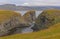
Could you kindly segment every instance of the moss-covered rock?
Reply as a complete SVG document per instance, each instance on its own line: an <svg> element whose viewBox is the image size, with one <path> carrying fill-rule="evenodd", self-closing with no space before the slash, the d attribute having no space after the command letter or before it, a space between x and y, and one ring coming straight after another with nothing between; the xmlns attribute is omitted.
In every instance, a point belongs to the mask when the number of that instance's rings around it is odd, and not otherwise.
<svg viewBox="0 0 60 39"><path fill-rule="evenodd" d="M60 10L44 10L38 17L36 20L36 23L34 27L33 28L34 30L38 30L45 29L52 25L60 22Z"/></svg>
<svg viewBox="0 0 60 39"><path fill-rule="evenodd" d="M20 28L28 27L32 25L31 24L35 21L35 11L33 10L25 12L27 13L22 16L20 16L22 15L13 11L4 10L0 10L0 36L2 36L15 33L17 30L18 32L18 27L20 31Z"/></svg>
<svg viewBox="0 0 60 39"><path fill-rule="evenodd" d="M10 31L8 30L15 28L16 27L20 27L18 25L20 24L20 20L19 20L21 16L20 14L13 11L4 10L0 10L0 36L7 35Z"/></svg>
<svg viewBox="0 0 60 39"><path fill-rule="evenodd" d="M30 25L34 22L35 22L36 17L35 12L34 10L29 10L31 11L27 11L26 14L23 15L25 22L29 25Z"/></svg>

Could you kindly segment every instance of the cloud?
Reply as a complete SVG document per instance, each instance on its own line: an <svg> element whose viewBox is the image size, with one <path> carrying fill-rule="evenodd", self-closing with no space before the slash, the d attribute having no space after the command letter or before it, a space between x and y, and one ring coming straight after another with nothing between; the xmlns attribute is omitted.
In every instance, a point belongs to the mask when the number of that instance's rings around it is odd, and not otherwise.
<svg viewBox="0 0 60 39"><path fill-rule="evenodd" d="M0 0L0 5L5 4L10 4L8 0Z"/></svg>
<svg viewBox="0 0 60 39"><path fill-rule="evenodd" d="M60 0L36 0L33 2L31 2L31 5L43 6L60 6Z"/></svg>
<svg viewBox="0 0 60 39"><path fill-rule="evenodd" d="M25 6L60 6L60 0L0 0L0 4L13 4Z"/></svg>
<svg viewBox="0 0 60 39"><path fill-rule="evenodd" d="M22 4L25 6L60 6L60 0L27 0L23 2L26 2ZM29 4L24 4L27 3Z"/></svg>
<svg viewBox="0 0 60 39"><path fill-rule="evenodd" d="M24 6L30 6L30 4L28 3L24 3L20 5Z"/></svg>
<svg viewBox="0 0 60 39"><path fill-rule="evenodd" d="M0 2L0 5L5 4L9 4L5 2Z"/></svg>

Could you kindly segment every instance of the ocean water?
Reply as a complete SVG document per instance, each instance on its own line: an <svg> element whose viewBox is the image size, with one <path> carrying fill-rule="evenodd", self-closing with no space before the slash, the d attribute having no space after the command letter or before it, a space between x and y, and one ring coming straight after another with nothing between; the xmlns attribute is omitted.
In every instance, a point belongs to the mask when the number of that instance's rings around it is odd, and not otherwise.
<svg viewBox="0 0 60 39"><path fill-rule="evenodd" d="M15 32L19 33L23 33L22 34L26 33L30 33L33 32L33 29L30 29L34 26L34 22L33 25L32 23L30 27L26 27L19 30L19 29ZM14 11L19 13L23 16L27 11ZM40 13L41 15L42 11L36 11L35 15L36 13L36 17L38 17Z"/></svg>
<svg viewBox="0 0 60 39"><path fill-rule="evenodd" d="M27 11L14 11L19 13L23 16ZM42 11L35 11L36 17L38 17L41 12L42 14Z"/></svg>

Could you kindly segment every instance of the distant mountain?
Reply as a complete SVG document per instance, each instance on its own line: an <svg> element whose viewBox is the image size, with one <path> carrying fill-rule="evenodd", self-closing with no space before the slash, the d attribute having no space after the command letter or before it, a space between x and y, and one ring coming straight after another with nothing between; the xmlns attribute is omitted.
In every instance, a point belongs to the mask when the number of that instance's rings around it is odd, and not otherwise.
<svg viewBox="0 0 60 39"><path fill-rule="evenodd" d="M51 9L60 9L60 6L17 6L13 4L3 4L5 5L0 5L0 9L3 10L12 10L16 11L25 10L40 10Z"/></svg>

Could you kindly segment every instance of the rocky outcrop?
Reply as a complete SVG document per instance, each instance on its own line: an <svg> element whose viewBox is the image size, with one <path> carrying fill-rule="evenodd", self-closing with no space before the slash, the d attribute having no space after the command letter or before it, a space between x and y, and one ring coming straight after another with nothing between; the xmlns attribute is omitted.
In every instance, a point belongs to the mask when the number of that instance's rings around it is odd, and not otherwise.
<svg viewBox="0 0 60 39"><path fill-rule="evenodd" d="M40 14L36 20L35 26L31 29L34 29L36 31L44 29L48 29L46 28L51 27L49 26L57 23L60 22L60 10L46 10L44 11Z"/></svg>
<svg viewBox="0 0 60 39"><path fill-rule="evenodd" d="M31 24L35 22L36 17L35 16L35 11L34 10L28 11L27 12L27 13L22 16L18 13L11 11L7 11L3 10L5 11L0 11L0 36L8 35L12 34L17 33L18 30L20 34L20 29L22 28L31 26ZM3 15L3 19L2 17Z"/></svg>
<svg viewBox="0 0 60 39"><path fill-rule="evenodd" d="M0 11L0 36L8 35L10 33L8 32L12 32L10 30L16 27L20 27L20 23L19 18L20 20L21 15L15 12L11 11ZM1 17L2 16L4 17Z"/></svg>
<svg viewBox="0 0 60 39"><path fill-rule="evenodd" d="M23 15L25 22L29 23L27 24L29 25L33 23L34 21L35 23L36 15L34 10L30 10L32 11L25 12L27 13Z"/></svg>

